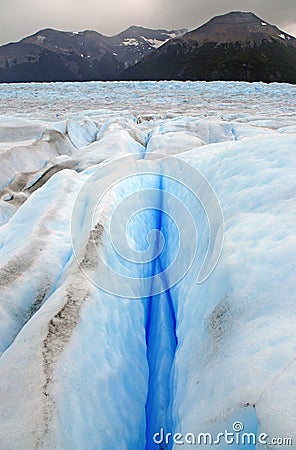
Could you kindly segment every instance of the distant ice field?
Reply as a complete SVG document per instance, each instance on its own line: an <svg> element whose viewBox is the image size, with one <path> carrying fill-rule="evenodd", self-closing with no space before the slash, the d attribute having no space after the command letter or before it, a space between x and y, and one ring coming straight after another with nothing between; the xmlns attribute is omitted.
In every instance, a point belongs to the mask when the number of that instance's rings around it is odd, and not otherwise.
<svg viewBox="0 0 296 450"><path fill-rule="evenodd" d="M294 85L273 83L269 84L259 83L231 82L87 82L83 83L48 83L0 84L0 94L1 114L10 114L35 118L48 117L64 117L72 113L78 113L84 110L128 111L136 115L145 114L164 114L173 115L186 114L201 117L216 117L223 116L225 120L248 121L252 118L280 119L282 116L295 118L296 94L296 89Z"/></svg>

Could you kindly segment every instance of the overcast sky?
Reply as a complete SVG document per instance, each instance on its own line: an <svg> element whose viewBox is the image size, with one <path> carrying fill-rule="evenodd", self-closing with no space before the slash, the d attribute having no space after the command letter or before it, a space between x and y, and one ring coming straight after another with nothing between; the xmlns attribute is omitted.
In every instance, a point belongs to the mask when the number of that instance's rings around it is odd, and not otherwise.
<svg viewBox="0 0 296 450"><path fill-rule="evenodd" d="M39 30L48 27L63 30L78 31L88 29L93 29L107 35L116 34L131 25L141 25L145 27L170 29L175 28L183 28L194 29L215 15L225 13L233 10L252 11L267 22L274 24L290 34L296 35L296 0L290 0L0 0L0 44L18 40Z"/></svg>

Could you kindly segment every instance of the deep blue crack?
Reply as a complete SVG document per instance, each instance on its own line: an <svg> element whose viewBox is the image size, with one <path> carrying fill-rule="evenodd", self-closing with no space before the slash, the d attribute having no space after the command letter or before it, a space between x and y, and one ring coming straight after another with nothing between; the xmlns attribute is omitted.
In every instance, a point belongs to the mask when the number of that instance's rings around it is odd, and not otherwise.
<svg viewBox="0 0 296 450"><path fill-rule="evenodd" d="M149 369L148 390L146 405L146 450L152 450L169 449L172 445L160 445L155 443L153 439L153 435L163 428L168 432L172 432L172 410L171 412L173 388L171 373L178 341L176 334L176 316L168 281L163 270L166 266L166 255L165 248L151 264L151 276L161 274L163 289L163 293L159 295L153 295L153 284L151 287L151 295L146 301L146 334L147 360ZM165 227L163 225L163 178L160 174L158 187L159 191L159 203L155 206L154 219L155 228L163 234L167 246L167 239ZM155 245L158 254L160 244L158 239L156 239Z"/></svg>

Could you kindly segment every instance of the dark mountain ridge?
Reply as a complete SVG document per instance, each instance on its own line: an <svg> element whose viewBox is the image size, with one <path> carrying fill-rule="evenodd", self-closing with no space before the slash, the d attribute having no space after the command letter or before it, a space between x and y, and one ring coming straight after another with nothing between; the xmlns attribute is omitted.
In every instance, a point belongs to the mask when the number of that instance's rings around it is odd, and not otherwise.
<svg viewBox="0 0 296 450"><path fill-rule="evenodd" d="M296 38L282 31L273 25L269 24L250 12L242 12L238 11L215 17L200 27L182 36L172 39L146 57L142 61L125 71L124 78L134 80L201 80L212 81L216 80L280 82L296 83Z"/></svg>
<svg viewBox="0 0 296 450"><path fill-rule="evenodd" d="M206 80L281 82L296 83L296 39L275 26L268 23L250 12L234 11L214 18L193 31L179 30L154 30L136 26L132 26L114 36L106 36L95 31L87 30L80 32L66 32L47 28L17 42L0 47L0 82L61 81L124 80Z"/></svg>
<svg viewBox="0 0 296 450"><path fill-rule="evenodd" d="M60 31L48 28L40 31L15 43L6 44L0 48L0 82L54 81L73 81L106 80L116 79L126 68L140 60L159 46L171 38L179 35L187 30L154 30L133 26L116 35L109 37L92 30L88 30L80 32L70 32Z"/></svg>

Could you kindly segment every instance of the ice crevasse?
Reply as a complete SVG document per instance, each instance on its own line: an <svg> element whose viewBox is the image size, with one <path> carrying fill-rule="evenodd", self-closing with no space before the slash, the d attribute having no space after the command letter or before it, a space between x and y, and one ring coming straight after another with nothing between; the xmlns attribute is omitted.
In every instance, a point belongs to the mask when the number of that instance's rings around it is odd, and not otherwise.
<svg viewBox="0 0 296 450"><path fill-rule="evenodd" d="M148 133L131 119L111 119L101 127L89 122L57 129L53 146L67 138L67 154L50 149L51 167L61 163L60 170L40 184L47 160L32 165L28 188L39 180L38 190L31 190L0 230L1 264L1 356L0 360L1 446L4 450L33 449L86 450L111 449L146 450L180 448L172 437L177 432L183 436L209 433L214 437L225 430L233 431L233 423L242 423L245 432L276 437L290 437L296 444L295 337L295 159L296 134L294 128L283 132L246 124L183 117L161 121ZM201 190L198 198L189 188L195 180L187 178L187 165L206 180L213 191ZM220 256L202 283L196 282L204 260ZM222 254L214 255L219 237L223 230ZM216 198L224 220L215 222ZM125 224L116 212L119 206L130 220ZM115 250L116 245L131 249L128 257ZM160 429L172 434L160 443ZM280 448L273 445L256 444L258 448ZM49 144L41 142L42 158ZM103 185L107 188L100 199L97 195ZM235 441L231 448L246 447ZM214 446L223 449L228 446L222 442ZM188 441L181 448L195 448ZM252 442L246 445L254 450L256 445ZM200 449L210 446L201 441ZM4 187L12 180L3 180Z"/></svg>

